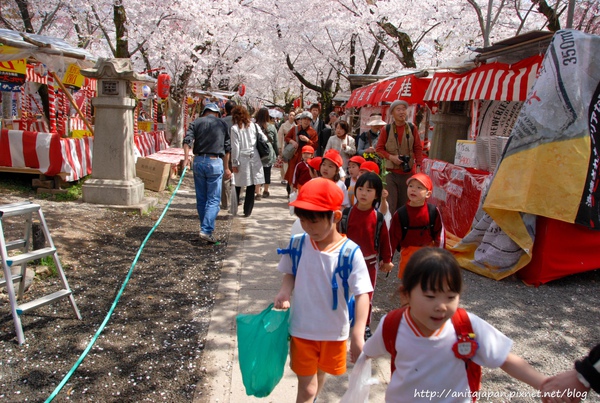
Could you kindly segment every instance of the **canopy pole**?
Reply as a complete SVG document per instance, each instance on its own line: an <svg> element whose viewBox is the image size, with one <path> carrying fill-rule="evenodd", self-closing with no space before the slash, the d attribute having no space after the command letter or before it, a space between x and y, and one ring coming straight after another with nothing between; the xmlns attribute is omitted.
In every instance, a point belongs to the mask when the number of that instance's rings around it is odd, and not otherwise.
<svg viewBox="0 0 600 403"><path fill-rule="evenodd" d="M84 122L92 134L93 137L94 133L94 129L93 128L72 97L70 93L63 84L59 77L58 77L54 71L49 71L54 80L59 86L63 92L64 92L72 106L74 107L77 112L79 116Z"/></svg>

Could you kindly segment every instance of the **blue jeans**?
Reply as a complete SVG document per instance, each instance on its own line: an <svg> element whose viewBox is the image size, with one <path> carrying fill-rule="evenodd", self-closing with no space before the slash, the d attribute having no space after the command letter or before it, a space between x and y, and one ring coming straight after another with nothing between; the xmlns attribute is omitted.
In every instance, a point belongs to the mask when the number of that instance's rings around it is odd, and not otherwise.
<svg viewBox="0 0 600 403"><path fill-rule="evenodd" d="M197 204L197 211L199 217L201 232L210 235L214 232L215 223L220 207L222 184L222 177L224 172L222 159L206 156L195 156L193 163L193 168L195 188Z"/></svg>

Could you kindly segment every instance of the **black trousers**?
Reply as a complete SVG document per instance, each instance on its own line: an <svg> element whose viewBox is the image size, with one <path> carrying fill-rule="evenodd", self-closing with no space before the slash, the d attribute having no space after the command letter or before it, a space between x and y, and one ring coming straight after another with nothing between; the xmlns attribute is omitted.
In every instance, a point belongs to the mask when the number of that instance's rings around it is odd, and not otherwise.
<svg viewBox="0 0 600 403"><path fill-rule="evenodd" d="M243 207L243 211L245 216L250 216L252 212L254 204L255 192L255 185L246 186L245 197ZM237 200L239 200L241 187L235 187L236 192Z"/></svg>

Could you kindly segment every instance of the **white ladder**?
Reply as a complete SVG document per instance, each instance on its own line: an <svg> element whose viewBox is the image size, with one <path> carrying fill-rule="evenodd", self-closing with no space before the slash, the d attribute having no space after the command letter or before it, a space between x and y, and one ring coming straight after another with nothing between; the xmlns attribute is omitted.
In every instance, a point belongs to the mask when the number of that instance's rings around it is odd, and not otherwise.
<svg viewBox="0 0 600 403"><path fill-rule="evenodd" d="M81 320L81 316L59 260L40 205L29 202L0 205L0 252L4 274L4 278L0 280L0 286L5 285L8 293L15 328L19 345L25 341L20 317L21 314L63 298L68 297L72 307L78 319ZM43 258L51 255L64 289L22 304L18 304L13 283L19 282L18 299L21 300L24 293L27 262ZM25 225L22 238L6 242L2 224L4 219L12 216L25 216ZM30 250L31 246L33 216L34 212L38 216L45 238L49 246L35 250ZM11 257L7 251L20 248L24 252ZM22 266L19 274L12 275L11 267Z"/></svg>

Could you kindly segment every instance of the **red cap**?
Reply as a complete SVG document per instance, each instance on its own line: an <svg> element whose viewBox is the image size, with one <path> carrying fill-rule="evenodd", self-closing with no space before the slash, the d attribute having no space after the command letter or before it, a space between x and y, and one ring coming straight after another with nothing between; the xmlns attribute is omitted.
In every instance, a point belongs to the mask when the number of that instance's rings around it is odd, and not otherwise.
<svg viewBox="0 0 600 403"><path fill-rule="evenodd" d="M302 147L301 153L309 153L314 154L314 149L313 147L309 145L306 145Z"/></svg>
<svg viewBox="0 0 600 403"><path fill-rule="evenodd" d="M295 201L288 204L291 206L296 207L311 211L335 211L340 209L343 201L344 195L342 190L332 180L323 178L314 178L306 183L302 186Z"/></svg>
<svg viewBox="0 0 600 403"><path fill-rule="evenodd" d="M366 161L360 165L360 170L365 170L367 171L376 173L378 176L380 172L380 169L378 165L378 164L372 161Z"/></svg>
<svg viewBox="0 0 600 403"><path fill-rule="evenodd" d="M349 159L349 162L353 162L359 165L359 168L366 160L361 156L355 155Z"/></svg>
<svg viewBox="0 0 600 403"><path fill-rule="evenodd" d="M327 159L333 162L338 168L342 167L343 163L343 160L338 150L332 149L330 149L323 155L323 159Z"/></svg>
<svg viewBox="0 0 600 403"><path fill-rule="evenodd" d="M433 189L433 185L430 177L427 175L423 173L416 173L416 174L410 177L407 181L407 186L411 180L416 180L422 184L428 191L432 191Z"/></svg>
<svg viewBox="0 0 600 403"><path fill-rule="evenodd" d="M312 168L318 172L322 161L322 157L316 157L309 160L308 161L308 165Z"/></svg>

